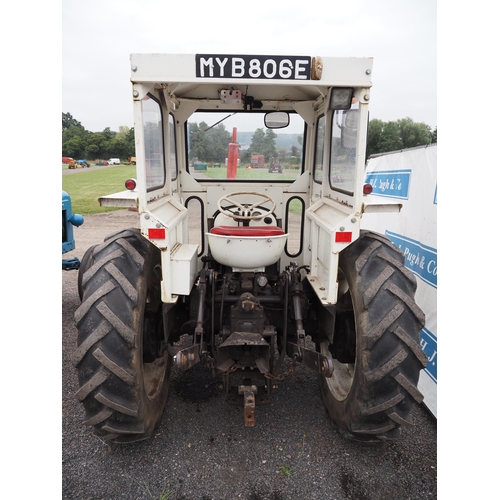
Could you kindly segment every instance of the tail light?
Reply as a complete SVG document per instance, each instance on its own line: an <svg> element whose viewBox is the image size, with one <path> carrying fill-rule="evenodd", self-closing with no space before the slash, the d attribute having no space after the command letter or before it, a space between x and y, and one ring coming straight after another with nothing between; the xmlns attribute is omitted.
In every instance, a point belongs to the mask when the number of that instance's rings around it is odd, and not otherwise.
<svg viewBox="0 0 500 500"><path fill-rule="evenodd" d="M126 189L133 191L136 188L137 182L135 179L131 178L131 179L126 180L125 185Z"/></svg>

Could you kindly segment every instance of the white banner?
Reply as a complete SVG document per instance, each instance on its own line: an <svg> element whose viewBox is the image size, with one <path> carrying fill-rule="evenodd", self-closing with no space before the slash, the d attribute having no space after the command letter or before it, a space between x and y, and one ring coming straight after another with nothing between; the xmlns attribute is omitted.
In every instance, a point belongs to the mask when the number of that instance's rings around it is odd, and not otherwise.
<svg viewBox="0 0 500 500"><path fill-rule="evenodd" d="M364 214L362 220L362 228L372 230L386 235L404 253L406 266L417 276L416 302L426 315L426 325L421 331L421 345L429 360L426 369L421 372L419 388L424 395L424 403L437 419L437 144L430 145L371 157L368 161L366 172L366 182L373 186L372 196L397 200L403 204L401 213L380 213Z"/></svg>

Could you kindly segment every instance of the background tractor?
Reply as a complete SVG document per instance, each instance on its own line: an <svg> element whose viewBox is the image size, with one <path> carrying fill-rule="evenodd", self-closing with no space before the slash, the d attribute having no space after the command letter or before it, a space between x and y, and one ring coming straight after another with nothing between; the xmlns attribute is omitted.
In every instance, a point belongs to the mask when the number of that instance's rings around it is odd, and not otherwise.
<svg viewBox="0 0 500 500"><path fill-rule="evenodd" d="M67 192L62 191L62 255L75 249L75 243L73 231L73 226L78 227L82 225L84 221L84 217L78 214L73 214L71 198ZM62 270L75 270L79 269L80 261L78 258L72 258L62 260Z"/></svg>
<svg viewBox="0 0 500 500"><path fill-rule="evenodd" d="M276 157L272 157L269 163L268 171L271 172L275 172L282 173L282 167L280 161L280 159Z"/></svg>
<svg viewBox="0 0 500 500"><path fill-rule="evenodd" d="M75 315L79 333L74 359L80 381L77 396L85 408L86 422L100 438L123 444L151 437L166 407L171 369L189 370L201 362L220 380L228 399L240 401L244 426L258 425L258 406L271 398L277 381L291 375L299 362L317 374L324 403L333 423L343 435L365 442L396 438L402 426L409 425L409 409L424 398L417 387L420 373L427 361L418 340L426 318L415 302L416 279L404 265L403 255L385 236L360 229L360 220L365 212L399 212L401 204L374 203L363 181L372 69L371 58L337 58L201 54L193 55L133 54L130 63L135 127L136 178L127 180L125 191L100 198L101 205L137 209L140 227L115 233L86 252L79 270L79 290L82 302ZM277 149L279 139L282 173L272 172L265 166L248 169L252 156ZM299 168L287 169L286 150L292 139L301 146ZM202 170L194 168L195 160L215 166Z"/></svg>

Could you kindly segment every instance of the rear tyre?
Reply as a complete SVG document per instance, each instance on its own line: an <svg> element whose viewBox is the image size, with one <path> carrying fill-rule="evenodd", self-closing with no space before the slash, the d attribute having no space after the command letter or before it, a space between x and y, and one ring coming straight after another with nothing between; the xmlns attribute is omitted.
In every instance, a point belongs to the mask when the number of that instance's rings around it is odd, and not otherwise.
<svg viewBox="0 0 500 500"><path fill-rule="evenodd" d="M333 358L334 372L331 378L320 376L320 385L324 403L333 423L343 435L361 441L375 441L399 437L401 426L412 425L408 416L413 404L423 401L423 396L417 388L420 370L426 366L427 359L419 344L420 332L425 322L425 316L415 302L416 279L404 265L404 257L385 236L362 230L360 238L340 254L339 265L339 293L333 345L327 339L320 342L319 349L325 355Z"/></svg>
<svg viewBox="0 0 500 500"><path fill-rule="evenodd" d="M80 302L83 298L83 276L87 270L92 264L92 256L94 248L98 245L94 245L89 247L84 254L83 258L81 260L80 266L78 270L77 285Z"/></svg>
<svg viewBox="0 0 500 500"><path fill-rule="evenodd" d="M83 302L74 315L78 330L78 346L74 356L74 362L77 367L80 387L75 396L83 403L86 413L85 425L92 426L96 435L111 442L124 443L139 441L151 437L161 418L167 398L172 358L165 349L160 355L163 335L162 306L160 288L161 278L160 251L139 234L138 230L130 229L116 234L92 249L87 268L82 276Z"/></svg>

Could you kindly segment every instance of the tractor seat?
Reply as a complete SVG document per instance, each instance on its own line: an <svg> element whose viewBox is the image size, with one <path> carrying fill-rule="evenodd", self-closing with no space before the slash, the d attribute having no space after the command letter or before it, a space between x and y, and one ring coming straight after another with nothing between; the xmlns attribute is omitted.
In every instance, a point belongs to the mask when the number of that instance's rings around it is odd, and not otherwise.
<svg viewBox="0 0 500 500"><path fill-rule="evenodd" d="M228 267L232 267L233 271L264 271L265 267L276 263L282 256L288 235L280 228L276 226L255 225L251 226L227 226L222 225L213 227L207 234L208 241L211 253L216 261Z"/></svg>
<svg viewBox="0 0 500 500"><path fill-rule="evenodd" d="M221 225L212 228L209 233L222 236L239 237L260 237L281 236L285 235L284 230L276 226L236 226Z"/></svg>

